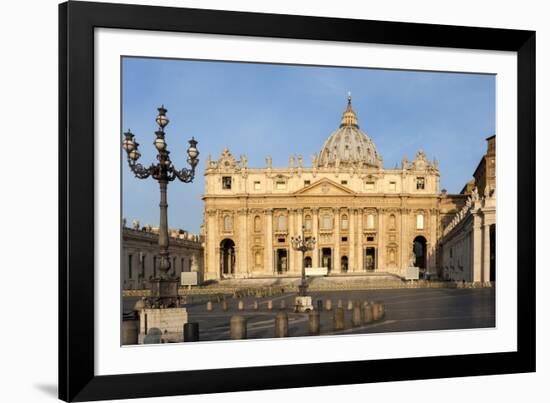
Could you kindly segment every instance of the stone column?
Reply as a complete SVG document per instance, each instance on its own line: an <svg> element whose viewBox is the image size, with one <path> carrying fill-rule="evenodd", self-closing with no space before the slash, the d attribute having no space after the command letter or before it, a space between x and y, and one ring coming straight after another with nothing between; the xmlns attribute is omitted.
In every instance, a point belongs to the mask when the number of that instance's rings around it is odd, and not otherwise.
<svg viewBox="0 0 550 403"><path fill-rule="evenodd" d="M275 275L275 268L273 260L273 209L266 209L265 212L266 219L265 236L265 244L264 269L264 273L269 274Z"/></svg>
<svg viewBox="0 0 550 403"><path fill-rule="evenodd" d="M352 272L357 270L356 263L355 255L356 243L355 239L356 237L355 231L356 209L349 209L348 216L348 222L349 240L348 238L349 245L348 268L348 272Z"/></svg>
<svg viewBox="0 0 550 403"><path fill-rule="evenodd" d="M205 251L204 279L207 280L216 279L220 279L219 262L219 258L218 245L216 245L217 225L215 210L207 210L206 214L207 218L207 241Z"/></svg>
<svg viewBox="0 0 550 403"><path fill-rule="evenodd" d="M340 212L338 207L333 210L334 214L334 238L333 268L335 273L341 273L340 248Z"/></svg>
<svg viewBox="0 0 550 403"><path fill-rule="evenodd" d="M364 261L363 238L363 210L358 208L357 213L357 219L358 223L357 228L357 260L356 271L364 271Z"/></svg>
<svg viewBox="0 0 550 403"><path fill-rule="evenodd" d="M490 282L490 224L486 221L486 217L484 217L483 234L483 276L482 281L486 282Z"/></svg>
<svg viewBox="0 0 550 403"><path fill-rule="evenodd" d="M295 227L296 229L295 236L300 235L302 234L303 218L303 211L302 209L299 209L295 210ZM296 272L301 275L302 263L303 265L302 259L303 257L301 252L296 252L295 255L295 263L294 267Z"/></svg>
<svg viewBox="0 0 550 403"><path fill-rule="evenodd" d="M383 208L378 208L378 229L377 233L378 239L377 261L375 265L375 270L378 271L385 268L385 229L384 216L385 212Z"/></svg>
<svg viewBox="0 0 550 403"><path fill-rule="evenodd" d="M291 237L295 237L297 235L295 227L295 219L294 221L295 214L295 209L288 209L288 225L287 229L288 231L287 242L289 246L288 261L288 272L291 273L295 272L296 268L295 262L296 252L292 246L290 240Z"/></svg>
<svg viewBox="0 0 550 403"><path fill-rule="evenodd" d="M320 267L319 260L319 245L320 241L319 234L319 227L318 223L319 217L319 211L317 207L311 210L313 214L312 217L312 233L316 240L312 254L312 267Z"/></svg>
<svg viewBox="0 0 550 403"><path fill-rule="evenodd" d="M248 257L249 253L248 240L248 223L247 216L248 210L245 208L238 209L239 228L238 235L239 249L240 253L236 256L238 257L236 277L248 277Z"/></svg>
<svg viewBox="0 0 550 403"><path fill-rule="evenodd" d="M472 282L478 282L482 281L482 255L483 251L481 218L476 211L473 215L472 250L473 254L472 277Z"/></svg>
<svg viewBox="0 0 550 403"><path fill-rule="evenodd" d="M406 207L401 210L401 223L400 227L401 237L400 245L399 245L401 253L399 253L400 258L398 264L402 274L406 268L408 264L409 255L411 254L411 249L412 247L409 243L407 239L409 211Z"/></svg>

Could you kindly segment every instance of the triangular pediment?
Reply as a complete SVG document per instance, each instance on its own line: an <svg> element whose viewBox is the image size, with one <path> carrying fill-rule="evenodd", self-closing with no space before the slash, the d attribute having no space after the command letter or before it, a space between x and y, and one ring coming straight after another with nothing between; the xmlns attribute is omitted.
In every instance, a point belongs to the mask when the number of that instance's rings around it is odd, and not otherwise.
<svg viewBox="0 0 550 403"><path fill-rule="evenodd" d="M294 193L295 195L304 196L316 195L321 196L336 196L355 195L355 192L346 187L335 182L329 179L323 178L300 190Z"/></svg>

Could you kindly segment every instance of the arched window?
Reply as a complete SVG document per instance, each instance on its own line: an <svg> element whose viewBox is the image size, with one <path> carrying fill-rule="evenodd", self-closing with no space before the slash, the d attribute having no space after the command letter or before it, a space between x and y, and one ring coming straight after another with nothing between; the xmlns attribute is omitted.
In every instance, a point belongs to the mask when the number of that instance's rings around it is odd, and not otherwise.
<svg viewBox="0 0 550 403"><path fill-rule="evenodd" d="M228 232L231 231L232 231L232 220L231 216L227 215L225 215L224 218L224 231Z"/></svg>
<svg viewBox="0 0 550 403"><path fill-rule="evenodd" d="M396 228L396 218L394 214L391 214L389 218L389 229L391 230L395 230Z"/></svg>
<svg viewBox="0 0 550 403"><path fill-rule="evenodd" d="M367 217L367 229L374 229L374 215L372 214L368 214Z"/></svg>
<svg viewBox="0 0 550 403"><path fill-rule="evenodd" d="M277 222L278 224L277 229L280 231L285 231L286 229L286 216L284 215L280 215Z"/></svg>
<svg viewBox="0 0 550 403"><path fill-rule="evenodd" d="M342 215L341 224L342 231L343 230L348 230L349 226L349 222L348 217L346 214Z"/></svg>
<svg viewBox="0 0 550 403"><path fill-rule="evenodd" d="M260 232L261 230L261 218L259 216L255 216L254 221L254 231L256 232Z"/></svg>
<svg viewBox="0 0 550 403"><path fill-rule="evenodd" d="M326 214L323 214L322 224L322 228L325 229L331 229L331 219L329 214L328 213L324 213Z"/></svg>
<svg viewBox="0 0 550 403"><path fill-rule="evenodd" d="M416 219L416 229L421 230L425 229L424 228L424 215L420 213L421 214L417 214Z"/></svg>
<svg viewBox="0 0 550 403"><path fill-rule="evenodd" d="M305 230L307 231L311 231L312 229L312 220L310 215L306 215L305 220Z"/></svg>

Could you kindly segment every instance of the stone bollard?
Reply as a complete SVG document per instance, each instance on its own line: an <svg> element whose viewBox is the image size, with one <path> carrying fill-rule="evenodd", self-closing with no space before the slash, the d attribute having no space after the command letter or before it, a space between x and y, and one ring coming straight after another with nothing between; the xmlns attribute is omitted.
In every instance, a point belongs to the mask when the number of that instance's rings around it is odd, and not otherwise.
<svg viewBox="0 0 550 403"><path fill-rule="evenodd" d="M161 333L160 329L156 328L150 328L147 334L144 339L144 344L157 344L161 343Z"/></svg>
<svg viewBox="0 0 550 403"><path fill-rule="evenodd" d="M352 308L353 309L352 316L352 325L353 327L357 327L362 325L362 321L361 308L359 305L357 305Z"/></svg>
<svg viewBox="0 0 550 403"><path fill-rule="evenodd" d="M372 322L373 320L373 312L372 305L367 302L366 302L364 306L364 323L367 324Z"/></svg>
<svg viewBox="0 0 550 403"><path fill-rule="evenodd" d="M383 318L385 314L385 311L384 304L380 302L374 302L373 305L373 320L379 320Z"/></svg>
<svg viewBox="0 0 550 403"><path fill-rule="evenodd" d="M381 319L380 313L381 315L380 304L377 302L373 302L371 303L372 307L373 321L377 321L377 320Z"/></svg>
<svg viewBox="0 0 550 403"><path fill-rule="evenodd" d="M286 312L278 312L275 318L275 337L287 337L288 335L288 316Z"/></svg>
<svg viewBox="0 0 550 403"><path fill-rule="evenodd" d="M247 322L245 318L241 316L237 315L233 315L230 320L230 338L234 340L241 339L247 339Z"/></svg>
<svg viewBox="0 0 550 403"><path fill-rule="evenodd" d="M138 344L139 324L139 320L124 320L122 323L122 345L133 345Z"/></svg>
<svg viewBox="0 0 550 403"><path fill-rule="evenodd" d="M206 310L208 311L212 311L213 309L212 301L208 301L206 306Z"/></svg>
<svg viewBox="0 0 550 403"><path fill-rule="evenodd" d="M320 334L320 313L317 311L310 311L309 314L309 318L308 325L309 335L316 335Z"/></svg>
<svg viewBox="0 0 550 403"><path fill-rule="evenodd" d="M343 303L341 299L340 298L337 302L337 308L343 308Z"/></svg>
<svg viewBox="0 0 550 403"><path fill-rule="evenodd" d="M317 311L319 312L323 311L323 303L322 299L318 299L317 302Z"/></svg>
<svg viewBox="0 0 550 403"><path fill-rule="evenodd" d="M273 302L272 300L268 300L267 303L267 308L268 310L272 310L273 308Z"/></svg>
<svg viewBox="0 0 550 403"><path fill-rule="evenodd" d="M227 311L228 309L228 304L226 300L223 300L222 303L222 309L223 311Z"/></svg>
<svg viewBox="0 0 550 403"><path fill-rule="evenodd" d="M341 307L337 307L334 312L333 321L333 329L336 330L343 330L345 327L345 320L344 309Z"/></svg>
<svg viewBox="0 0 550 403"><path fill-rule="evenodd" d="M183 341L186 342L195 342L199 341L199 324L196 322L188 322L190 323L185 323L183 329Z"/></svg>
<svg viewBox="0 0 550 403"><path fill-rule="evenodd" d="M244 302L243 300L239 300L238 303L238 310L240 311L244 310Z"/></svg>
<svg viewBox="0 0 550 403"><path fill-rule="evenodd" d="M285 310L286 308L286 302L283 298L283 300L281 300L280 304L280 308L281 310Z"/></svg>
<svg viewBox="0 0 550 403"><path fill-rule="evenodd" d="M348 300L347 309L349 311L351 311L353 308L353 302L352 300Z"/></svg>

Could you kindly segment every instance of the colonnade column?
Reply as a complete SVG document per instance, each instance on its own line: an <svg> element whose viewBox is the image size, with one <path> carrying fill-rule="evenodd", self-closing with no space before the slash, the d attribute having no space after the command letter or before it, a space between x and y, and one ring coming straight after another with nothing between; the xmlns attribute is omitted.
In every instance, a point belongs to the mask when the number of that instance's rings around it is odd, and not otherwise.
<svg viewBox="0 0 550 403"><path fill-rule="evenodd" d="M475 282L482 282L482 255L483 251L482 246L482 231L481 218L477 212L473 214L474 221L473 221L472 244L473 258L472 271L473 276L472 281Z"/></svg>
<svg viewBox="0 0 550 403"><path fill-rule="evenodd" d="M483 279L482 281L486 282L490 282L490 225L488 222L484 222L483 229Z"/></svg>
<svg viewBox="0 0 550 403"><path fill-rule="evenodd" d="M312 267L320 267L319 262L319 244L320 240L319 235L319 227L318 223L319 217L319 212L318 208L313 208L312 211L313 215L312 220L312 233L316 240L312 254Z"/></svg>
<svg viewBox="0 0 550 403"><path fill-rule="evenodd" d="M349 209L348 214L348 224L349 238L348 243L349 241L348 272L356 271L355 250L356 246L355 239L355 231L356 209Z"/></svg>
<svg viewBox="0 0 550 403"><path fill-rule="evenodd" d="M265 232L265 239L264 272L275 275L275 268L273 260L273 213L273 209L266 209L265 212L266 221Z"/></svg>
<svg viewBox="0 0 550 403"><path fill-rule="evenodd" d="M357 260L356 271L364 271L364 262L363 239L363 210L358 208L357 213L357 219L358 223L357 228Z"/></svg>
<svg viewBox="0 0 550 403"><path fill-rule="evenodd" d="M333 267L335 273L341 273L340 247L340 239L341 241L340 232L340 213L339 208L334 208L334 246Z"/></svg>

